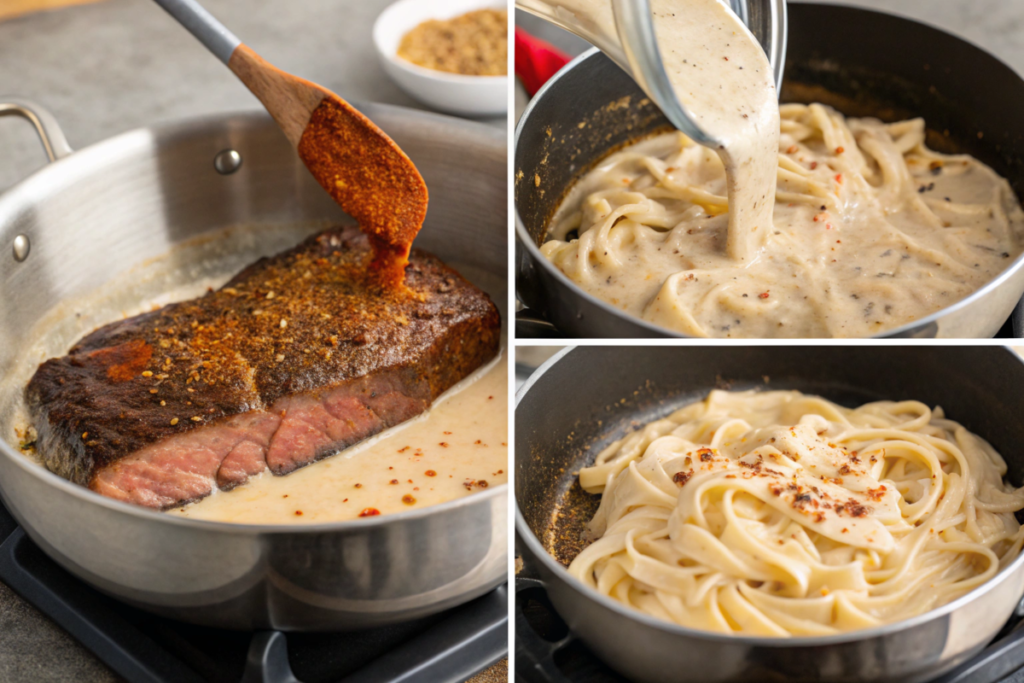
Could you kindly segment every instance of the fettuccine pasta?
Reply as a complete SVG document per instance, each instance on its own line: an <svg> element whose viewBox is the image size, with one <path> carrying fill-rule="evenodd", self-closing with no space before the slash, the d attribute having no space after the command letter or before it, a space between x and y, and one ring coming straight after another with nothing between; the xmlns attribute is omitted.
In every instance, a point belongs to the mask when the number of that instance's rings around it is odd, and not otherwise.
<svg viewBox="0 0 1024 683"><path fill-rule="evenodd" d="M875 335L919 319L963 299L1001 273L1024 248L1024 212L1009 185L990 168L968 155L941 155L925 146L925 122L920 118L887 125L875 119L848 119L824 105L782 105L773 227L754 258L739 262L728 253L729 205L725 170L719 155L676 132L659 135L612 154L578 181L555 215L541 253L583 289L633 315L672 330L700 337L861 337Z"/></svg>
<svg viewBox="0 0 1024 683"><path fill-rule="evenodd" d="M829 635L906 619L941 606L985 583L1020 553L1024 535L1013 513L1024 508L1024 491L1002 481L1007 466L991 445L936 409L915 401L869 403L853 410L795 391L737 392L713 391L704 401L687 406L609 446L579 476L584 491L602 494L600 507L586 530L592 541L572 562L568 571L583 583L637 610L683 626L725 633L781 637Z"/></svg>

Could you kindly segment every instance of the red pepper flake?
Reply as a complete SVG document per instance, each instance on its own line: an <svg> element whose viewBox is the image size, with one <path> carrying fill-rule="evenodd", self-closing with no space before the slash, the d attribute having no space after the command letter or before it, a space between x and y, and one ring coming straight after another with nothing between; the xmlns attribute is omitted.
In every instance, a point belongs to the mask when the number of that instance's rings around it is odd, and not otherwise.
<svg viewBox="0 0 1024 683"><path fill-rule="evenodd" d="M408 505L412 505L416 503L416 499L411 494L407 494L402 497L402 502Z"/></svg>
<svg viewBox="0 0 1024 683"><path fill-rule="evenodd" d="M357 483L353 486L356 488L361 488L362 486L362 484L361 483Z"/></svg>
<svg viewBox="0 0 1024 683"><path fill-rule="evenodd" d="M380 511L374 508L366 508L359 513L359 517L363 517L376 516L381 514Z"/></svg>
<svg viewBox="0 0 1024 683"><path fill-rule="evenodd" d="M840 146L835 149L835 154L840 155L844 153L844 147Z"/></svg>
<svg viewBox="0 0 1024 683"><path fill-rule="evenodd" d="M443 434L447 435L451 435L453 433L450 431L444 431Z"/></svg>
<svg viewBox="0 0 1024 683"><path fill-rule="evenodd" d="M343 503L348 502L348 500L350 499L347 498L343 499Z"/></svg>
<svg viewBox="0 0 1024 683"><path fill-rule="evenodd" d="M766 291L758 295L760 299L765 299L769 298L770 294L770 293Z"/></svg>
<svg viewBox="0 0 1024 683"><path fill-rule="evenodd" d="M673 475L672 479L675 484L681 487L685 485L694 474L690 471L680 471Z"/></svg>
<svg viewBox="0 0 1024 683"><path fill-rule="evenodd" d="M425 473L426 476L431 477L435 477L437 473L433 470L427 470Z"/></svg>
<svg viewBox="0 0 1024 683"><path fill-rule="evenodd" d="M294 514L297 516L302 516L303 514L304 513L300 510L296 510Z"/></svg>
<svg viewBox="0 0 1024 683"><path fill-rule="evenodd" d="M288 498L289 496L289 494L285 494L281 497L284 498Z"/></svg>
<svg viewBox="0 0 1024 683"><path fill-rule="evenodd" d="M438 444L442 447L448 447L448 443L446 442L441 442Z"/></svg>
<svg viewBox="0 0 1024 683"><path fill-rule="evenodd" d="M870 509L857 501L853 499L850 499L843 505L835 507L838 515L844 510L852 517L863 517L867 515Z"/></svg>
<svg viewBox="0 0 1024 683"><path fill-rule="evenodd" d="M402 453L410 449L410 446L405 446L397 451L398 453Z"/></svg>
<svg viewBox="0 0 1024 683"><path fill-rule="evenodd" d="M843 181L842 174L836 174L835 179L837 183L842 184Z"/></svg>
<svg viewBox="0 0 1024 683"><path fill-rule="evenodd" d="M400 482L396 479L392 479L389 483L392 485L396 485Z"/></svg>
<svg viewBox="0 0 1024 683"><path fill-rule="evenodd" d="M880 485L878 488L872 489L868 489L867 492L868 495L872 500L879 501L884 497L884 494L887 489L884 485Z"/></svg>
<svg viewBox="0 0 1024 683"><path fill-rule="evenodd" d="M799 148L795 145L791 145L786 151L787 154L793 154L797 152Z"/></svg>
<svg viewBox="0 0 1024 683"><path fill-rule="evenodd" d="M818 162L816 161L812 161L810 165L810 169L814 171L817 167L818 166Z"/></svg>

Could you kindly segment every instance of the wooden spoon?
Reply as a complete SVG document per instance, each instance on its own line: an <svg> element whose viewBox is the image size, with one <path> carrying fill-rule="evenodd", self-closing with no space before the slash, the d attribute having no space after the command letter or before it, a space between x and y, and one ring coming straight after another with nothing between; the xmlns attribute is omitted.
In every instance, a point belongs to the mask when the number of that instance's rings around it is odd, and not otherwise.
<svg viewBox="0 0 1024 683"><path fill-rule="evenodd" d="M343 209L357 220L373 245L375 257L370 269L387 285L398 285L404 281L404 270L412 242L424 221L428 199L425 183L413 163L385 133L344 100L325 88L277 69L244 44L194 0L155 0L233 71L236 75L263 104L319 183Z"/></svg>

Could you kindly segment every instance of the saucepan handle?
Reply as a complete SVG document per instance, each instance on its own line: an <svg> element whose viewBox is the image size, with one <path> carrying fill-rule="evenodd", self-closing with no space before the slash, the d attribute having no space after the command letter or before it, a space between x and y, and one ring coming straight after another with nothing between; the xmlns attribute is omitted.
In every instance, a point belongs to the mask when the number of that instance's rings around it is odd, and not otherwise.
<svg viewBox="0 0 1024 683"><path fill-rule="evenodd" d="M7 116L18 116L27 120L33 125L40 139L49 161L53 162L72 153L71 149L62 130L54 117L48 110L33 102L19 98L0 96L0 117Z"/></svg>
<svg viewBox="0 0 1024 683"><path fill-rule="evenodd" d="M527 590L538 589L546 590L544 583L537 579L517 577L515 581L516 597L515 603L516 663L518 670L528 669L531 673L525 677L549 683L569 683L568 679L564 676L555 663L554 658L555 653L575 640L575 636L570 632L560 640L551 643L538 635L529 624L524 614L520 594ZM548 603L547 607L553 611L553 607Z"/></svg>
<svg viewBox="0 0 1024 683"><path fill-rule="evenodd" d="M523 308L516 312L516 328L518 337L530 337L553 338L564 336L556 326L531 310Z"/></svg>

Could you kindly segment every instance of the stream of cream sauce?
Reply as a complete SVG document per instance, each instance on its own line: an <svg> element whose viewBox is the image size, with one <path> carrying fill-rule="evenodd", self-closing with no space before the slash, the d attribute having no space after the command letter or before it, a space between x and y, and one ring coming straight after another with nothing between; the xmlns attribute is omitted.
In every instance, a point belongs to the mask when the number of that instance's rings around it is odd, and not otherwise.
<svg viewBox="0 0 1024 683"><path fill-rule="evenodd" d="M725 251L732 260L745 265L756 261L771 229L779 133L777 94L771 66L762 47L739 18L718 0L651 0L655 32L665 69L679 101L685 105L702 130L722 143L715 151L724 164L728 196L728 232ZM518 0L519 5L551 20L591 41L629 72L618 35L611 0Z"/></svg>

